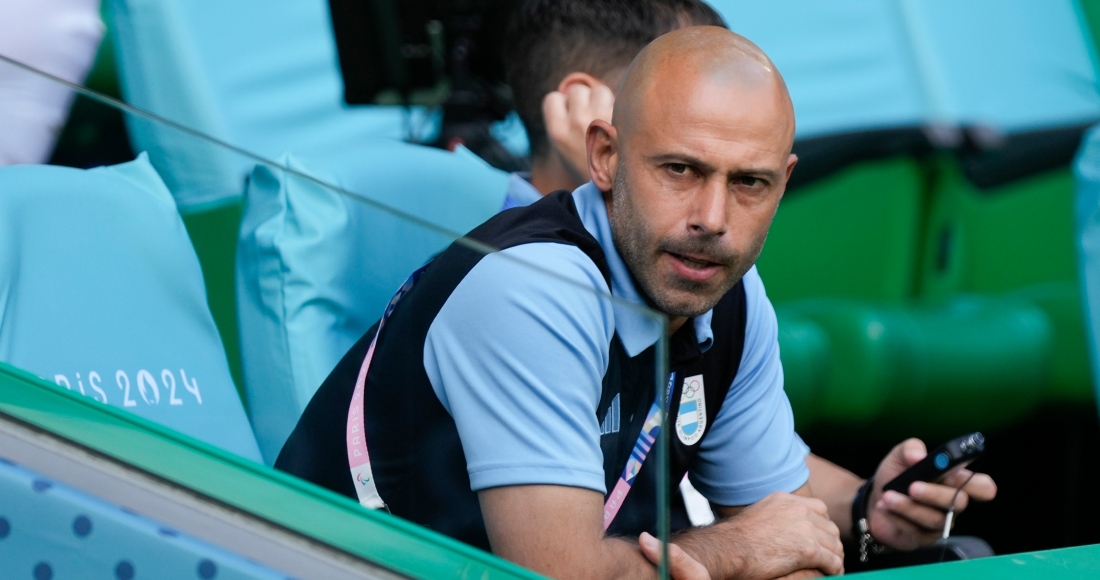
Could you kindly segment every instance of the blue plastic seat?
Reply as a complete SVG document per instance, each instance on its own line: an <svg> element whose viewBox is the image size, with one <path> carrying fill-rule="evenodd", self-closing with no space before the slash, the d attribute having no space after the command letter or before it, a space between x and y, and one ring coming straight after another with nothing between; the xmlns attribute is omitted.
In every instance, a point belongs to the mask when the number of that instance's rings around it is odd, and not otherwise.
<svg viewBox="0 0 1100 580"><path fill-rule="evenodd" d="M107 0L117 48L121 88L127 102L269 158L289 150L301 156L339 165L356 161L361 141L373 137L405 139L411 126L431 127L420 110L411 121L401 107L347 107L343 102L343 89L326 0L233 0ZM183 209L240 196L243 182L255 161L166 126L127 116L128 130L136 149L146 151Z"/></svg>
<svg viewBox="0 0 1100 580"><path fill-rule="evenodd" d="M917 126L988 125L1004 133L1074 124L1100 118L1100 96L1087 34L1073 0L1010 3L994 0L869 3L858 0L757 2L749 0L711 0L731 28L758 44L773 59L788 84L797 114L799 139L872 129Z"/></svg>
<svg viewBox="0 0 1100 580"><path fill-rule="evenodd" d="M370 203L277 168L259 164L250 176L237 256L237 287L242 359L250 416L265 459L272 464L309 400L338 361L381 315L385 305L410 273L449 245L453 238L436 229L380 209L376 204L395 209L461 235L495 214L503 204L509 177L462 148L454 153L421 146L375 140L362 146L362 163L336 172L316 172L319 178L371 199ZM311 168L289 155L279 159L279 163L311 176Z"/></svg>
<svg viewBox="0 0 1100 580"><path fill-rule="evenodd" d="M220 339L206 304L201 271L171 195L143 154L134 162L86 171L54 166L16 166L0 168L0 359L106 404L119 407L249 459L260 460L257 445L230 374Z"/></svg>

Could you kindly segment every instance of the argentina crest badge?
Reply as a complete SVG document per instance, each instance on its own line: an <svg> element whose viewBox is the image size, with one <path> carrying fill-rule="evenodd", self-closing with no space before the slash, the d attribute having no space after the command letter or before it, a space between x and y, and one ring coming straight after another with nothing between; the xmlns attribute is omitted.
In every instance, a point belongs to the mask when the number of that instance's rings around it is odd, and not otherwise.
<svg viewBox="0 0 1100 580"><path fill-rule="evenodd" d="M705 401L703 375L700 374L685 378L683 384L676 424L676 433L680 441L686 445L693 445L701 439L706 427L706 405Z"/></svg>

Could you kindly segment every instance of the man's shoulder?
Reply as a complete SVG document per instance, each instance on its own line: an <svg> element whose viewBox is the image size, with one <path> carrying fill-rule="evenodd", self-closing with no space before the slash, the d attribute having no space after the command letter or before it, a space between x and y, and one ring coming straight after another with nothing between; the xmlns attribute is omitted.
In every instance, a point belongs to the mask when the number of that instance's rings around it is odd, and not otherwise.
<svg viewBox="0 0 1100 580"><path fill-rule="evenodd" d="M567 313L581 302L600 301L611 292L604 273L591 256L575 245L565 242L536 241L515 245L486 255L469 272L456 290L456 301L505 304L520 303L524 308L551 309Z"/></svg>

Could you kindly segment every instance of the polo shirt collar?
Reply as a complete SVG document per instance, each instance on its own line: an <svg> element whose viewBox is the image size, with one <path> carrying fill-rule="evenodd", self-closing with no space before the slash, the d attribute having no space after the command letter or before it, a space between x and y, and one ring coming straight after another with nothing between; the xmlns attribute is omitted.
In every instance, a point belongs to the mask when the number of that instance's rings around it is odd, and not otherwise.
<svg viewBox="0 0 1100 580"><path fill-rule="evenodd" d="M613 296L634 305L652 310L634 284L633 278L618 252L613 240L603 193L590 181L573 191L573 198L582 222L587 230L599 243L606 257L611 276L611 291ZM651 315L616 301L612 303L616 331L628 355L634 357L659 340L662 333L662 324ZM713 343L713 333L711 328L712 310L692 319L696 337L702 351L706 351Z"/></svg>

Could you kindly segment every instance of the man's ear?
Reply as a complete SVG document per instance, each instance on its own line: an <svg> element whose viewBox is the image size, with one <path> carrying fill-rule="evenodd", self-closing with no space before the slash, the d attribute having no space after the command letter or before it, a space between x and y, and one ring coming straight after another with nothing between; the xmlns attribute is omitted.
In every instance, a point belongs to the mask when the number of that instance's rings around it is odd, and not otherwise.
<svg viewBox="0 0 1100 580"><path fill-rule="evenodd" d="M793 154L789 155L784 179L783 184L783 192L780 194L785 193L786 187L794 168L797 163L798 159L797 155Z"/></svg>
<svg viewBox="0 0 1100 580"><path fill-rule="evenodd" d="M586 144L589 174L595 186L602 191L606 192L611 191L618 163L619 153L618 137L616 128L606 121L597 119L592 122L586 133Z"/></svg>

